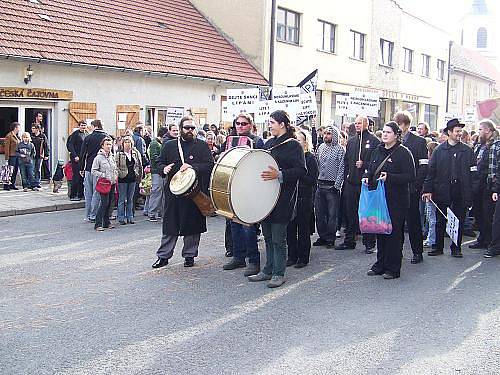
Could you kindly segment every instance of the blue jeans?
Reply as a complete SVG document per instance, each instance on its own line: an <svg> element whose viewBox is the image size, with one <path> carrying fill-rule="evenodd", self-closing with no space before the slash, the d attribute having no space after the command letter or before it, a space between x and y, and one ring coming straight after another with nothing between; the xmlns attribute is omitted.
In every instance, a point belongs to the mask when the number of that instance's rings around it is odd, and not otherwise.
<svg viewBox="0 0 500 375"><path fill-rule="evenodd" d="M316 190L315 201L316 226L319 237L328 242L334 242L336 238L337 216L339 208L339 199L340 195L338 190L333 187L331 189L319 188Z"/></svg>
<svg viewBox="0 0 500 375"><path fill-rule="evenodd" d="M286 239L288 223L274 223L262 222L262 230L265 238L266 250L266 263L262 272L268 275L277 276L284 276L286 267L287 249L287 243Z"/></svg>
<svg viewBox="0 0 500 375"><path fill-rule="evenodd" d="M133 199L135 188L136 182L127 183L123 182L124 183L118 182L118 202L117 217L119 221L125 221L126 218L129 221L133 219Z"/></svg>
<svg viewBox="0 0 500 375"><path fill-rule="evenodd" d="M100 195L95 189L96 184L98 179L96 176L92 176L91 172L85 170L84 179L84 185L85 207L85 214L87 219L95 219L97 211L99 207L100 201Z"/></svg>
<svg viewBox="0 0 500 375"><path fill-rule="evenodd" d="M425 211L427 219L428 227L427 237L426 241L427 241L429 245L436 245L436 209L433 203L429 202L425 202Z"/></svg>
<svg viewBox="0 0 500 375"><path fill-rule="evenodd" d="M233 245L233 257L239 261L245 262L247 256L249 259L249 263L253 264L260 265L260 255L257 243L257 231L255 225L247 226L237 223L231 221L231 233Z"/></svg>
<svg viewBox="0 0 500 375"><path fill-rule="evenodd" d="M20 162L19 164L20 174L21 172L22 182L23 188L34 188L36 185L34 181L33 172L33 163L29 162L31 163Z"/></svg>
<svg viewBox="0 0 500 375"><path fill-rule="evenodd" d="M41 170L43 158L42 160L41 158L37 159L35 157L34 162L34 180L35 186L40 187L41 181Z"/></svg>

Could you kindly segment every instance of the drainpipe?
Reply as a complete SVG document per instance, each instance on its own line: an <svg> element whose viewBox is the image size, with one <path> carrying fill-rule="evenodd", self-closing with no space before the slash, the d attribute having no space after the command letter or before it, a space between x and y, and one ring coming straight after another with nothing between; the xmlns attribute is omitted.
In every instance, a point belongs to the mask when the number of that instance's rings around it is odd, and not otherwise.
<svg viewBox="0 0 500 375"><path fill-rule="evenodd" d="M450 85L451 65L451 51L453 43L453 41L449 41L448 61L448 66L447 83L446 100L446 104L445 108L447 113L449 110L449 101Z"/></svg>
<svg viewBox="0 0 500 375"><path fill-rule="evenodd" d="M270 56L269 79L269 84L271 88L273 86L274 76L274 61L275 55L274 57L275 43L276 21L276 0L271 0L271 4L272 8L271 13L271 22L270 45Z"/></svg>

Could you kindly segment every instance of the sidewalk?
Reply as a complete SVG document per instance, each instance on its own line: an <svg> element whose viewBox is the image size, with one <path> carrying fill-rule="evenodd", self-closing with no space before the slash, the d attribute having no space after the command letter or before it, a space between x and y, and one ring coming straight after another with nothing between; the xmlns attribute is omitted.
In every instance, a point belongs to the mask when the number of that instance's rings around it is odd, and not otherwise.
<svg viewBox="0 0 500 375"><path fill-rule="evenodd" d="M52 187L47 182L43 182L41 191L33 191L23 192L22 188L16 191L15 190L7 191L3 190L3 185L0 185L0 217L46 212L75 209L84 207L84 201L74 202L70 201L67 192L67 186L64 182L58 193L52 193Z"/></svg>

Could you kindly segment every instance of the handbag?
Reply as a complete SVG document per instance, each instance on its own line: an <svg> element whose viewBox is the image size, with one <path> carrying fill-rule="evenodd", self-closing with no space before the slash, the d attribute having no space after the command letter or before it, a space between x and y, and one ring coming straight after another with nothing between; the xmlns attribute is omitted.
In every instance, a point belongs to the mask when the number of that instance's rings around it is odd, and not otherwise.
<svg viewBox="0 0 500 375"><path fill-rule="evenodd" d="M11 183L11 179L14 167L7 164L3 164L5 165L0 166L0 183L6 184L10 184Z"/></svg>
<svg viewBox="0 0 500 375"><path fill-rule="evenodd" d="M385 185L383 181L379 181L376 190L370 190L366 184L362 184L358 210L359 220L359 225L361 233L380 234L385 234L387 235L392 233L392 224L386 200L385 191Z"/></svg>
<svg viewBox="0 0 500 375"><path fill-rule="evenodd" d="M96 185L96 191L101 194L109 194L111 190L111 185L112 187L111 181L105 178L101 177L99 178L98 179Z"/></svg>

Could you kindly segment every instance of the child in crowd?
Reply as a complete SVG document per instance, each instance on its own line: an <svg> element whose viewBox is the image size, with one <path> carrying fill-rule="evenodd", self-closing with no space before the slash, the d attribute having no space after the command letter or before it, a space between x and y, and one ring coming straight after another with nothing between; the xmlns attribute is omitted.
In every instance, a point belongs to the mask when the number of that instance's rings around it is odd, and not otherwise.
<svg viewBox="0 0 500 375"><path fill-rule="evenodd" d="M19 159L19 168L21 173L23 189L25 192L29 189L36 191L39 190L35 183L34 178L34 167L35 147L31 141L31 137L28 132L24 132L21 138L21 142L17 146L16 150L16 154Z"/></svg>

